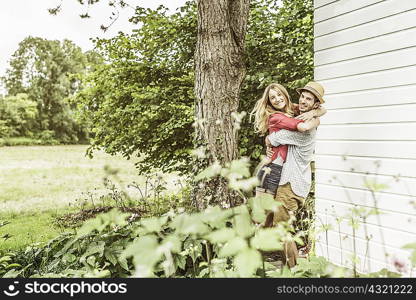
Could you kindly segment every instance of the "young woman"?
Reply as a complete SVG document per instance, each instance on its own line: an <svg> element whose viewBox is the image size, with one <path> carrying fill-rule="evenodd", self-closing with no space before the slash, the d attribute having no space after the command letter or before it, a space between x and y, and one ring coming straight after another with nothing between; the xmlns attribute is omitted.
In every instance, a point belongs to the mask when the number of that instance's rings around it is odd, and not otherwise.
<svg viewBox="0 0 416 300"><path fill-rule="evenodd" d="M272 133L284 129L304 132L316 127L316 122L304 121L302 117L292 118L299 115L299 111L297 105L293 104L287 91L283 86L277 83L273 83L266 87L262 97L258 100L251 114L255 119L254 123L255 131L263 135ZM283 165L286 159L288 148L287 144L272 148L273 154L271 158L266 157L259 165L256 169L256 173L260 183L256 190L256 196L265 193L275 196L276 191L279 184ZM319 108L317 111L309 115L321 116L327 111L323 108Z"/></svg>

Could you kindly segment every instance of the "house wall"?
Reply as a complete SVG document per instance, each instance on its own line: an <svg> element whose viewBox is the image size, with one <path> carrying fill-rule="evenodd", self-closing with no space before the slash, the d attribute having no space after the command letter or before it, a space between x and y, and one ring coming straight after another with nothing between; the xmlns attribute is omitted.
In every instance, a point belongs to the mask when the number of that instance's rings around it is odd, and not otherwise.
<svg viewBox="0 0 416 300"><path fill-rule="evenodd" d="M334 263L351 266L353 253L359 257L358 268L362 272L377 271L385 267L395 271L394 261L405 261L410 271L409 251L402 249L403 245L416 241L416 0L315 0L314 24L315 80L324 85L327 114L321 118L316 149L316 199L317 225L332 224L332 228L318 235L317 253L326 257ZM380 214L360 218L359 226L355 231L349 221L353 207L370 209L378 206Z"/></svg>

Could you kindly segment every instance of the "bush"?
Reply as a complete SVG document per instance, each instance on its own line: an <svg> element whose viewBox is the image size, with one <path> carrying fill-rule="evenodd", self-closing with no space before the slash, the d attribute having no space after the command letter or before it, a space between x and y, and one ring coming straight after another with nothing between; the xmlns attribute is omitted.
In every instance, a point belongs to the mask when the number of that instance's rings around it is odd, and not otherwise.
<svg viewBox="0 0 416 300"><path fill-rule="evenodd" d="M59 143L57 140L53 139L46 139L48 140L39 139L24 137L11 137L9 138L0 138L0 146L23 146L44 145L58 145Z"/></svg>

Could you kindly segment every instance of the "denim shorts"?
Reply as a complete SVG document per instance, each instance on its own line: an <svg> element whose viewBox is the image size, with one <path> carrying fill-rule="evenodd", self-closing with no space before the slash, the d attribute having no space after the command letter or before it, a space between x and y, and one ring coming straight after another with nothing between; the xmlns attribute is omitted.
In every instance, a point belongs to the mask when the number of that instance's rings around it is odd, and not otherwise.
<svg viewBox="0 0 416 300"><path fill-rule="evenodd" d="M259 171L257 175L258 181L259 179L260 185L256 188L270 194L275 195L276 192L279 185L280 179L281 178L282 166L277 164L270 163L268 164L263 166Z"/></svg>

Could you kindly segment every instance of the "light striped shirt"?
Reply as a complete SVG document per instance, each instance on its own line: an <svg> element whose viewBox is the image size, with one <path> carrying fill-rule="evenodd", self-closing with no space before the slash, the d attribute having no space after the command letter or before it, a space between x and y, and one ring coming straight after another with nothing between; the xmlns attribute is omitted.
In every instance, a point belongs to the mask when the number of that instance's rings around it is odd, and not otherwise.
<svg viewBox="0 0 416 300"><path fill-rule="evenodd" d="M292 189L295 194L304 198L306 198L311 188L311 173L310 162L312 161L315 145L316 129L313 129L304 133L282 129L282 130L273 133L268 136L270 141L273 146L277 146L281 144L284 144L288 145L288 152L286 161L283 166L279 185L283 185L287 183L290 183Z"/></svg>

